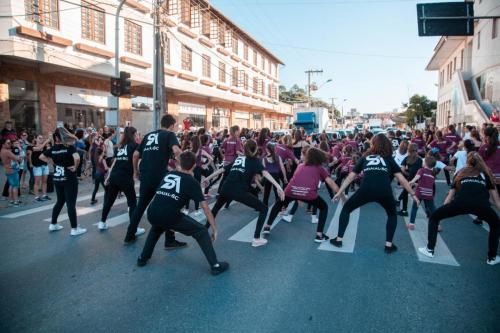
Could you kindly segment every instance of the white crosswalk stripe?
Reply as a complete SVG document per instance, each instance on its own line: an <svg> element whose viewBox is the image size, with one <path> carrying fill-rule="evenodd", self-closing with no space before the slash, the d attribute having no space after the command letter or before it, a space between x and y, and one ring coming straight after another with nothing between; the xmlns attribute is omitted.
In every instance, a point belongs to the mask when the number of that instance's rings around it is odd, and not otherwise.
<svg viewBox="0 0 500 333"><path fill-rule="evenodd" d="M360 209L359 208L350 213L349 224L343 238L343 246L340 248L335 247L328 242L323 242L318 248L319 250L339 252L348 253L353 253L354 251L355 244L357 232L360 213ZM331 239L337 236L339 225L339 221L340 213L343 207L343 203L339 201L338 203L333 217L326 232L326 233Z"/></svg>
<svg viewBox="0 0 500 333"><path fill-rule="evenodd" d="M236 233L229 238L229 240L241 242L252 242L254 238L254 233L258 218L255 218L252 220ZM279 224L281 220L281 216L278 216L274 222L271 227L271 230ZM266 222L268 218L270 213L270 209L267 215L265 220Z"/></svg>
<svg viewBox="0 0 500 333"><path fill-rule="evenodd" d="M427 246L428 226L428 220L424 211L424 207L419 207L419 208L415 222L415 230L408 230L418 258L418 260L422 262L438 264L454 266L461 266L456 260L441 236L438 234L437 240L434 253L434 258L430 258L421 254L418 250L418 248ZM409 200L408 206L412 208L413 201L410 197ZM404 217L405 223L409 223L409 217Z"/></svg>
<svg viewBox="0 0 500 333"><path fill-rule="evenodd" d="M89 207L77 207L77 217L79 217L97 212L102 210L103 206L102 202L101 204L96 205ZM57 221L60 222L65 221L69 219L69 217L67 213L63 214L60 214ZM122 198L115 201L114 205L118 205L126 202L126 198ZM52 218L47 218L43 220L46 222L50 222Z"/></svg>

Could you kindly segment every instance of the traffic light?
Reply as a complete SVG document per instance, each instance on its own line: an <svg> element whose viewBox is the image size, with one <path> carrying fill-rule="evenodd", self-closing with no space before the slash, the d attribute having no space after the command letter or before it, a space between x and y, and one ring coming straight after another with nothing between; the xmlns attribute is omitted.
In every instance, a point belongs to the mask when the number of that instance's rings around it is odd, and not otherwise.
<svg viewBox="0 0 500 333"><path fill-rule="evenodd" d="M111 81L111 95L119 97L121 93L121 83L119 78L113 78L112 76L110 83Z"/></svg>
<svg viewBox="0 0 500 333"><path fill-rule="evenodd" d="M130 77L131 77L130 73L122 71L120 73L120 78L119 80L121 81L120 88L120 96L126 95L130 95L131 91L131 82Z"/></svg>

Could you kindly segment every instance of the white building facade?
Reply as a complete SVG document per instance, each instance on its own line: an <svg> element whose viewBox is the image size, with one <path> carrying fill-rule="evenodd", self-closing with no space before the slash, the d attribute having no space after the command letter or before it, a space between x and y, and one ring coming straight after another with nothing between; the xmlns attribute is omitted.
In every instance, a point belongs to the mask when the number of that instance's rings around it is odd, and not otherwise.
<svg viewBox="0 0 500 333"><path fill-rule="evenodd" d="M436 126L443 127L453 124L460 128L467 124L479 125L488 121L489 116L494 108L500 109L500 19L483 19L475 21L474 36L454 37L443 36L435 47L433 55L425 70L438 71L438 97L436 119ZM474 16L500 16L500 4L498 0L475 1L474 8Z"/></svg>
<svg viewBox="0 0 500 333"><path fill-rule="evenodd" d="M58 122L87 126L122 125L129 121L143 131L150 130L152 125L153 35L151 0L143 1L127 0L120 15L119 26L119 48L120 70L131 73L132 95L119 98L119 120L116 113L116 99L110 95L110 78L114 76L115 40L115 13L119 0L1 0L0 7L3 16L0 21L0 122L12 118L17 127L46 133L52 131ZM242 127L259 128L266 126L275 129L287 126L291 115L284 113L278 99L279 69L283 62L207 2L199 0L168 0L161 11L162 27L166 37L163 41L167 112L176 116L179 123L189 117L195 127L221 128L236 124Z"/></svg>

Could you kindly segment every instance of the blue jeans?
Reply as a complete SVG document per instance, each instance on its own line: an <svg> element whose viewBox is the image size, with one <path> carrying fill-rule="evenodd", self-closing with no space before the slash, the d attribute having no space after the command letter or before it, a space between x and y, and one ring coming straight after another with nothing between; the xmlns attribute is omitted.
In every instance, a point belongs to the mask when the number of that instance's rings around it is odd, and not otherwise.
<svg viewBox="0 0 500 333"><path fill-rule="evenodd" d="M420 204L424 203L427 216L428 217L436 210L435 205L433 199L429 200L422 199ZM410 224L414 224L416 216L418 210L418 206L417 206L415 201L413 201L413 202L410 215Z"/></svg>

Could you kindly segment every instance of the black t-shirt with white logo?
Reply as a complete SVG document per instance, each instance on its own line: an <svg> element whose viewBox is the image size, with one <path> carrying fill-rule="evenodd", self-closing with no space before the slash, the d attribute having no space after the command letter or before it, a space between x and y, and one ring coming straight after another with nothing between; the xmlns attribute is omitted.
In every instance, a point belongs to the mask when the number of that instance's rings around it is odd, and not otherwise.
<svg viewBox="0 0 500 333"><path fill-rule="evenodd" d="M453 183L452 188L457 189L455 196L455 200L470 202L477 204L489 205L489 190L495 189L495 186L491 182L489 177L482 173L476 176L471 176L460 178L459 174L457 180ZM460 182L460 186L456 186L458 181Z"/></svg>
<svg viewBox="0 0 500 333"><path fill-rule="evenodd" d="M234 161L231 166L229 173L221 189L221 193L244 193L249 190L253 179L256 174L262 174L264 167L260 159L256 158L251 158L243 156L238 156Z"/></svg>
<svg viewBox="0 0 500 333"><path fill-rule="evenodd" d="M137 148L137 144L135 142L127 143L124 147L120 147L116 150L115 157L115 163L112 170L110 177L114 179L121 180L125 180L130 179L133 175L133 154Z"/></svg>
<svg viewBox="0 0 500 333"><path fill-rule="evenodd" d="M162 180L148 209L148 219L153 224L161 225L168 221L180 219L183 215L180 211L188 202L190 200L197 202L205 201L201 188L200 183L190 175L178 171L174 171L166 174Z"/></svg>
<svg viewBox="0 0 500 333"><path fill-rule="evenodd" d="M356 174L363 172L364 176L362 182L361 187L367 187L368 190L377 191L381 189L388 189L392 192L390 185L394 174L402 171L392 157L382 157L379 155L368 155L360 159L353 169Z"/></svg>
<svg viewBox="0 0 500 333"><path fill-rule="evenodd" d="M397 150L399 147L402 140L401 138L395 137L391 139L390 139L393 149L393 151Z"/></svg>
<svg viewBox="0 0 500 333"><path fill-rule="evenodd" d="M141 143L137 148L137 150L140 154L141 161L139 167L141 176L141 181L147 181L152 184L157 184L165 174L167 171L168 162L172 155L172 147L175 145L179 146L178 140L174 132L161 129L145 135Z"/></svg>
<svg viewBox="0 0 500 333"><path fill-rule="evenodd" d="M74 166L73 154L77 152L75 146L66 146L62 144L57 144L43 153L47 157L52 159L54 163L54 168L53 181L61 183L70 180L76 180L76 172L68 170L68 167Z"/></svg>

